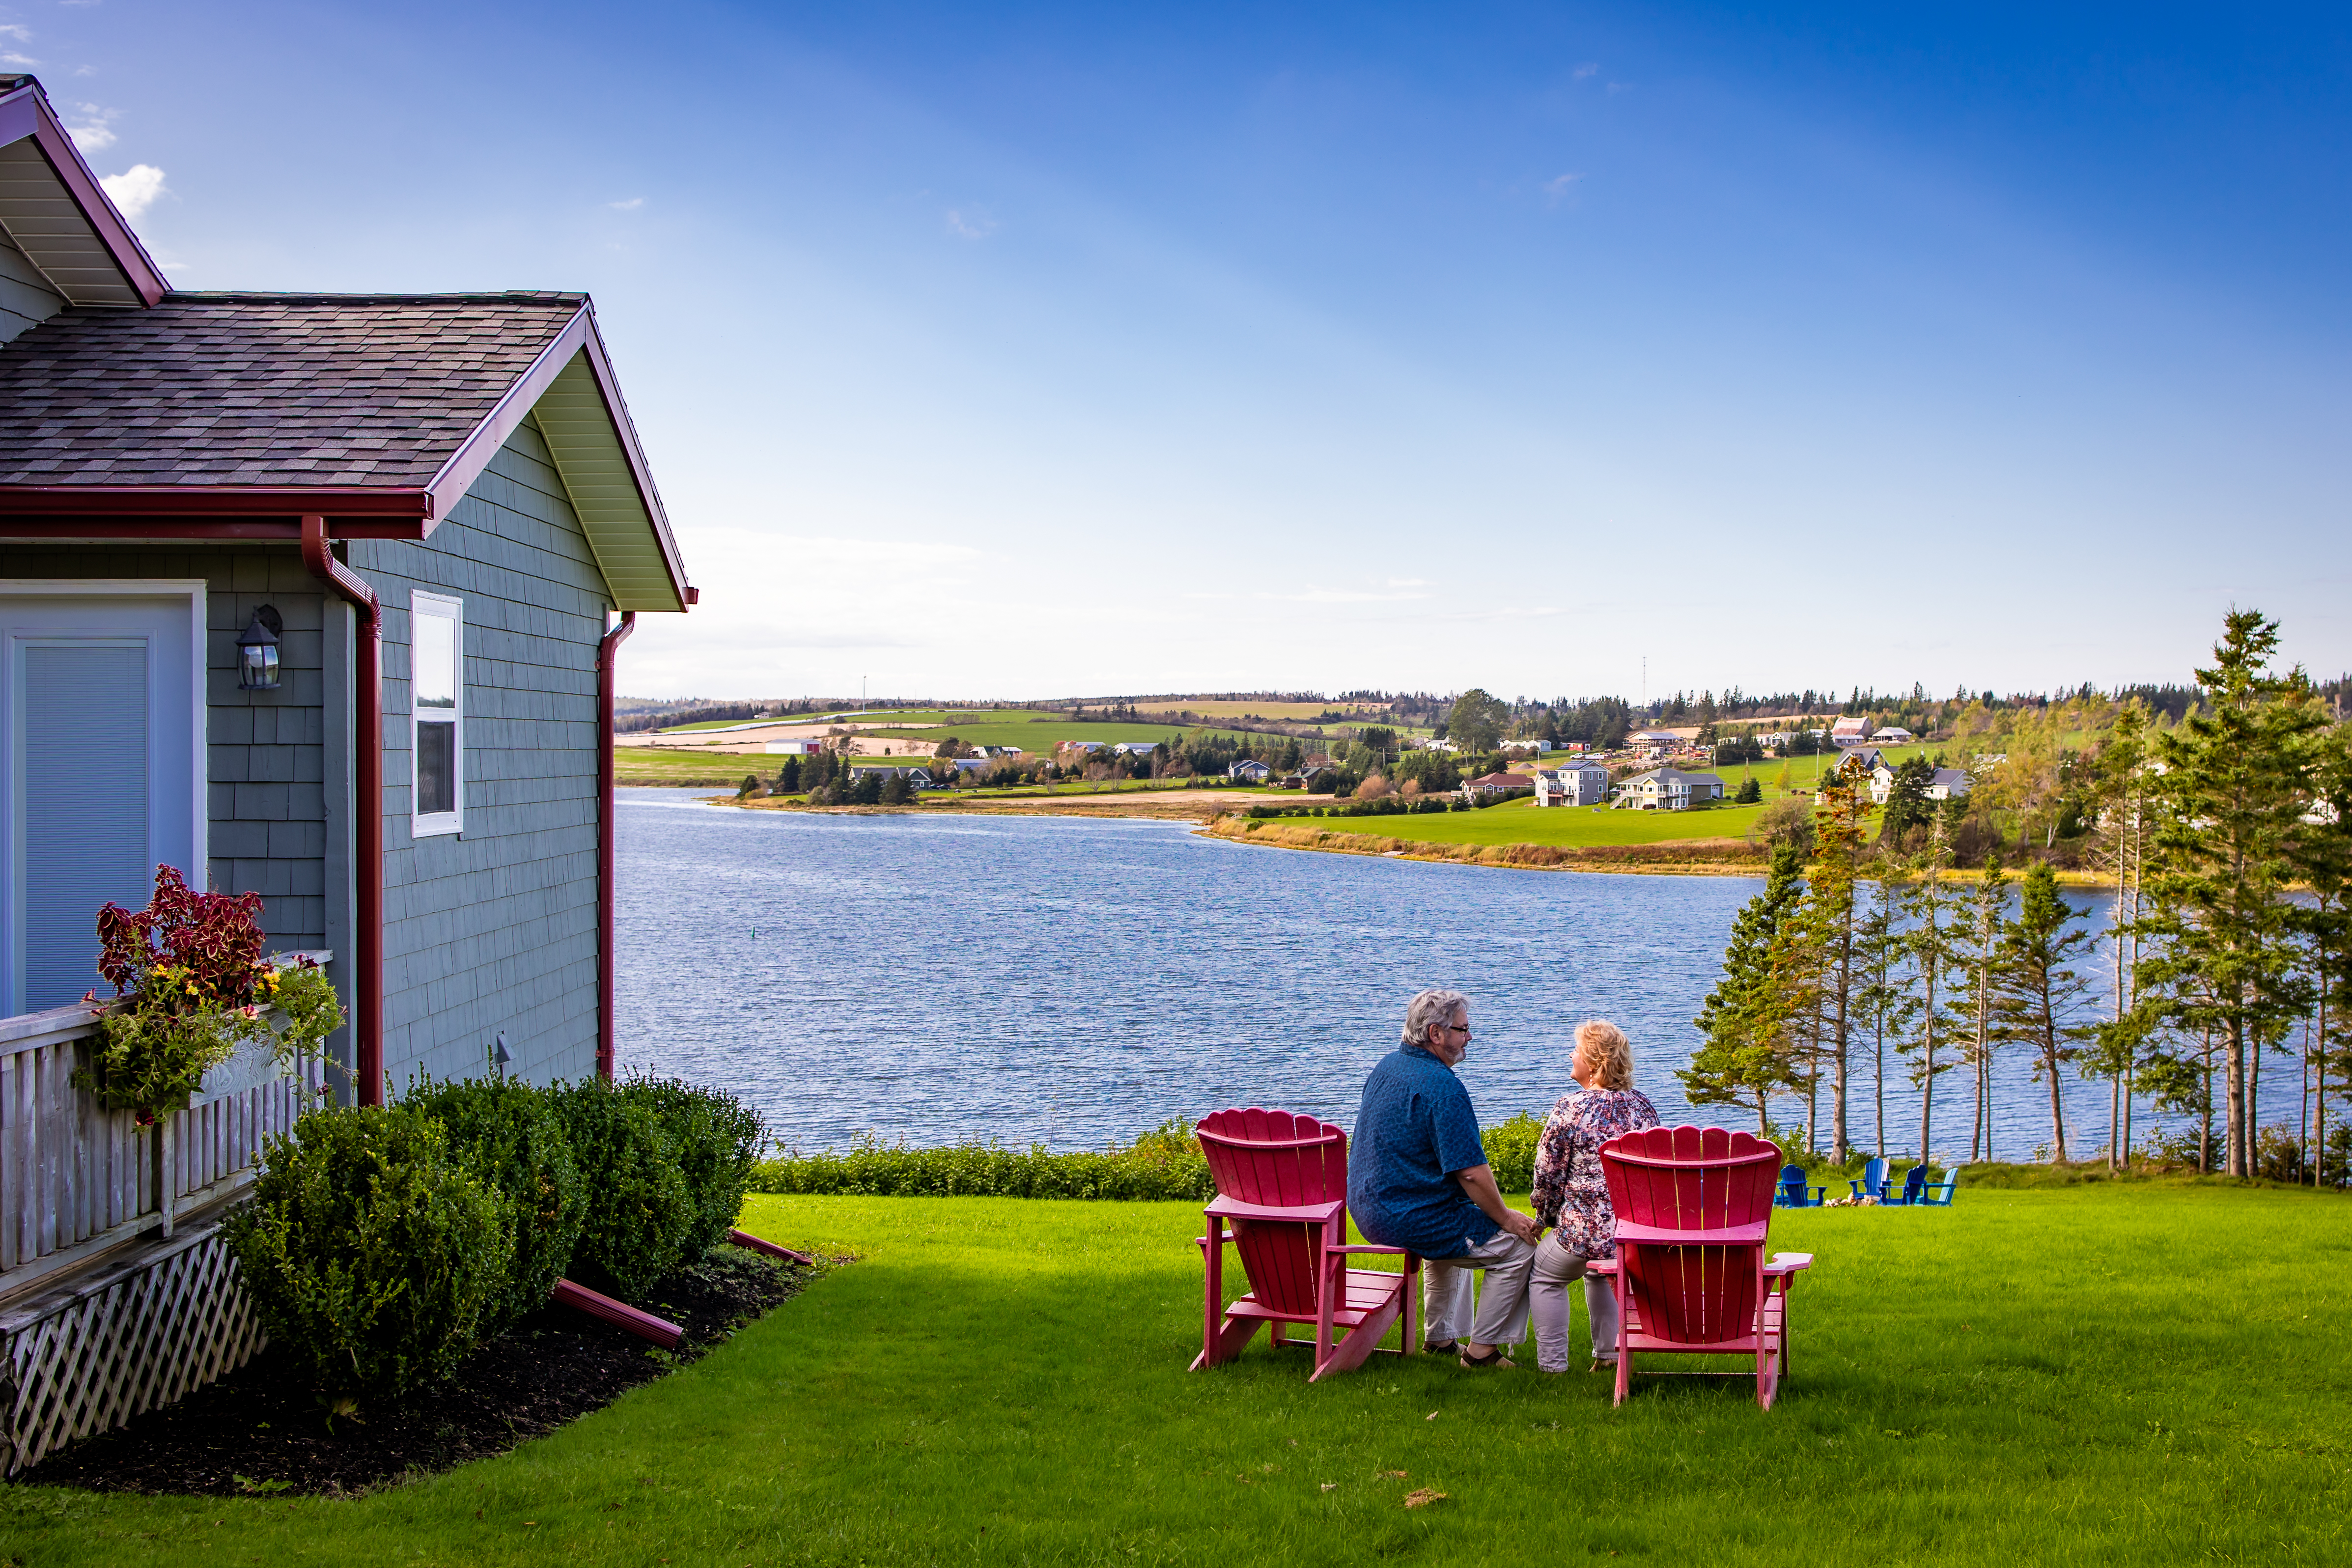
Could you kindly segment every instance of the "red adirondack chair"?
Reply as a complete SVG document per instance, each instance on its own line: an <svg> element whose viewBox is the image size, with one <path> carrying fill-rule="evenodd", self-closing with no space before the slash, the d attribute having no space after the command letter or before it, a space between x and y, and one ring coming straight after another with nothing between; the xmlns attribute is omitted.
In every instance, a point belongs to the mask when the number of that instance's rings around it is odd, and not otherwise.
<svg viewBox="0 0 2352 1568"><path fill-rule="evenodd" d="M1811 1266L1811 1254L1764 1255L1781 1150L1748 1133L1684 1126L1623 1133L1602 1143L1600 1153L1616 1221L1616 1259L1592 1264L1592 1272L1613 1276L1620 1313L1615 1401L1627 1398L1635 1352L1749 1355L1756 1357L1759 1405L1769 1410L1788 1371L1787 1293L1795 1274Z"/></svg>
<svg viewBox="0 0 2352 1568"><path fill-rule="evenodd" d="M1209 1235L1196 1238L1205 1261L1203 1348L1193 1371L1235 1359L1263 1323L1278 1349L1290 1324L1315 1325L1315 1366L1310 1381L1362 1365L1393 1323L1402 1318L1402 1353L1417 1353L1419 1258L1402 1248L1347 1243L1347 1138L1340 1128L1292 1113L1252 1108L1220 1110L1204 1119L1195 1130L1219 1192L1205 1208ZM1229 1239L1238 1251L1251 1289L1229 1307L1223 1304L1223 1256ZM1348 1268L1348 1258L1367 1253L1403 1258L1402 1272Z"/></svg>

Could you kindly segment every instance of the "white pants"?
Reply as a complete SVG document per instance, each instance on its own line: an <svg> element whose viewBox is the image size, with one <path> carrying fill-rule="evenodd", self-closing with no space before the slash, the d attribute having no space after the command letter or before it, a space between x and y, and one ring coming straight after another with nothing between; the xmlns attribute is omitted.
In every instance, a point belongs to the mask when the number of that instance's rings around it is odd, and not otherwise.
<svg viewBox="0 0 2352 1568"><path fill-rule="evenodd" d="M1491 1239L1463 1257L1424 1260L1424 1341L1437 1344L1459 1339L1487 1345L1521 1343L1527 1335L1528 1287L1538 1249L1507 1230L1498 1230ZM1481 1269L1487 1277L1478 1293L1473 1319L1473 1274Z"/></svg>
<svg viewBox="0 0 2352 1568"><path fill-rule="evenodd" d="M1585 1274L1587 1260L1561 1245L1558 1230L1548 1231L1537 1247L1528 1293L1529 1310L1537 1342L1538 1369L1557 1373L1569 1370L1570 1306L1567 1288L1570 1281L1582 1277L1594 1360L1614 1362L1619 1328L1619 1310L1612 1279Z"/></svg>

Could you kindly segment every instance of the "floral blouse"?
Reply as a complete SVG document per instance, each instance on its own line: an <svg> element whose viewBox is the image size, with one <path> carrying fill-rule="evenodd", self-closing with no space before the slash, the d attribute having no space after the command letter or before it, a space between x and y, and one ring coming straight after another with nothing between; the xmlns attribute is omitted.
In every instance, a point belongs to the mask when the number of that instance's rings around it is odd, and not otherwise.
<svg viewBox="0 0 2352 1568"><path fill-rule="evenodd" d="M1621 1133L1659 1126L1661 1121L1653 1104L1640 1091L1589 1089L1572 1091L1558 1100L1540 1136L1534 1165L1532 1199L1538 1221L1559 1229L1559 1241L1568 1251L1589 1259L1614 1257L1614 1218L1598 1152L1601 1144Z"/></svg>

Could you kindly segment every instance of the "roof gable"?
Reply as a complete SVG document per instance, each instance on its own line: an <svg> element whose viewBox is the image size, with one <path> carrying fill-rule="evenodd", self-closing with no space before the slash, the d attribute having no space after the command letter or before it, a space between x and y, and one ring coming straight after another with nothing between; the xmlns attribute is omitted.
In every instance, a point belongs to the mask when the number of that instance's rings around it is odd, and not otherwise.
<svg viewBox="0 0 2352 1568"><path fill-rule="evenodd" d="M137 240L59 123L37 80L29 76L0 76L0 227L69 304L122 309L151 305L163 298L169 285Z"/></svg>

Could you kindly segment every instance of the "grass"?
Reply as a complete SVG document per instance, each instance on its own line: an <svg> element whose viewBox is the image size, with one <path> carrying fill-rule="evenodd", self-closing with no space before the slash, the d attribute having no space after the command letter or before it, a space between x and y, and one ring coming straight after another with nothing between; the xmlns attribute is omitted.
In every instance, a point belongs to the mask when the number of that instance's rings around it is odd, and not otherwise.
<svg viewBox="0 0 2352 1568"><path fill-rule="evenodd" d="M1641 1561L1780 1565L1792 1561L1975 1564L2344 1561L2352 1554L2352 1497L2341 1418L2352 1375L2343 1313L2352 1302L2352 1212L2336 1197L2181 1182L1961 1194L1952 1211L1810 1211L1775 1215L1774 1246L1818 1254L1794 1304L1793 1386L1769 1414L1739 1382L1650 1380L1618 1411L1597 1375L1469 1374L1447 1362L1381 1358L1368 1372L1309 1386L1300 1358L1256 1345L1229 1368L1187 1373L1199 1336L1198 1211L1190 1205L761 1197L747 1207L748 1226L776 1238L863 1255L709 1358L513 1454L357 1500L173 1500L0 1489L0 1552L24 1563L110 1565L169 1552L174 1563L928 1563ZM1408 1512L1403 1494L1425 1486L1448 1500Z"/></svg>
<svg viewBox="0 0 2352 1568"><path fill-rule="evenodd" d="M1444 814L1310 817L1281 820L1285 825L1436 844L1499 845L1518 843L1566 847L1638 845L1709 838L1741 838L1762 806L1722 807L1684 812L1650 812L1587 807L1538 807L1528 798L1469 812L1450 811Z"/></svg>

